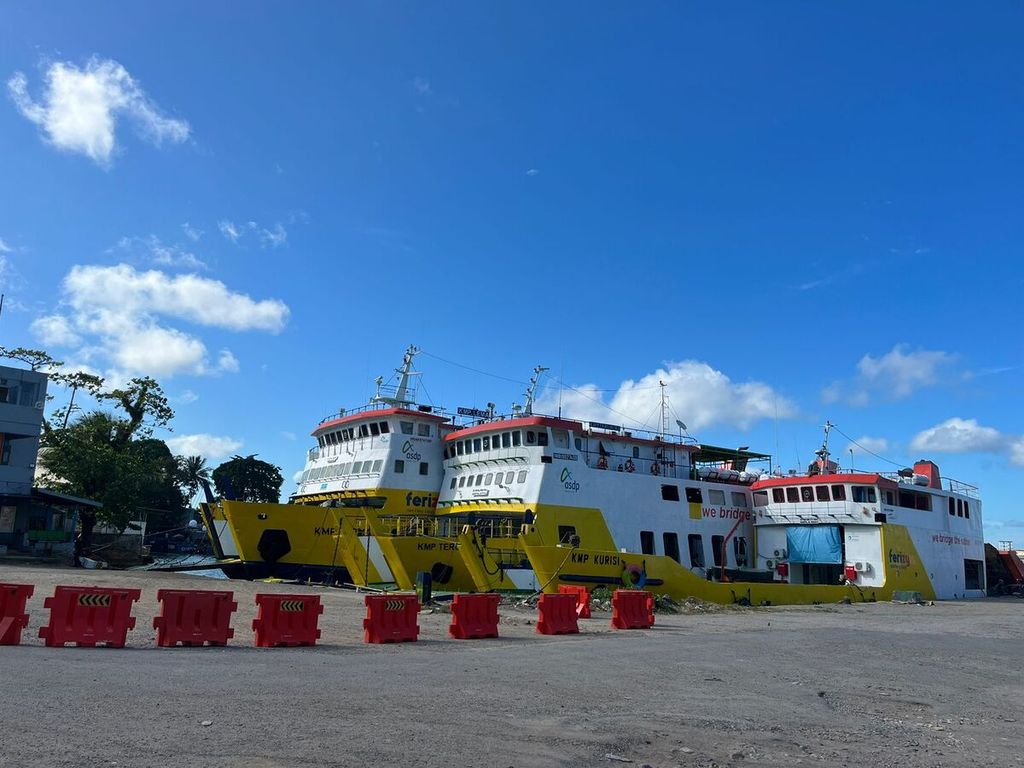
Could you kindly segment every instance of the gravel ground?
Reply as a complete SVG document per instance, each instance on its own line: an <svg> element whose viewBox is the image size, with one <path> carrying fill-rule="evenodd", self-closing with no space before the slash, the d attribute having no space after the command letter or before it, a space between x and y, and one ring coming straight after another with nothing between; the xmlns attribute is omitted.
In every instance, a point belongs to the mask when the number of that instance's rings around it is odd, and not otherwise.
<svg viewBox="0 0 1024 768"><path fill-rule="evenodd" d="M659 616L652 631L612 632L607 613L583 622L580 636L537 637L530 608L503 607L500 639L455 642L446 636L447 613L421 613L421 640L413 645L362 645L362 597L342 590L323 589L322 644L308 649L252 649L253 596L257 591L310 592L310 587L213 581L194 576L0 566L0 581L36 584L23 646L0 648L0 766L247 766L612 766L752 766L756 765L889 766L1024 765L1024 601L1014 598L923 606L891 604L714 610ZM54 584L137 586L144 591L134 613L139 619L125 649L46 649L37 635ZM160 587L233 589L240 607L234 618L237 638L226 648L158 649L152 627Z"/></svg>

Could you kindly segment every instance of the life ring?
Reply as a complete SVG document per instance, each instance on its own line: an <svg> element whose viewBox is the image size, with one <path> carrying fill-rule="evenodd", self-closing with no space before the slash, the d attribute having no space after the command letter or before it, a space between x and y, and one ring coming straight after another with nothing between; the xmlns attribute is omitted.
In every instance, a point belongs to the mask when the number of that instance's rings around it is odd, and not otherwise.
<svg viewBox="0 0 1024 768"><path fill-rule="evenodd" d="M631 473L635 471L635 466L632 459L628 459L625 465L625 470Z"/></svg>
<svg viewBox="0 0 1024 768"><path fill-rule="evenodd" d="M605 471L608 467L608 462L606 457L602 456L598 459L597 468Z"/></svg>
<svg viewBox="0 0 1024 768"><path fill-rule="evenodd" d="M634 564L626 565L621 575L621 580L624 586L631 589L643 589L646 583L647 575L645 569L638 565Z"/></svg>

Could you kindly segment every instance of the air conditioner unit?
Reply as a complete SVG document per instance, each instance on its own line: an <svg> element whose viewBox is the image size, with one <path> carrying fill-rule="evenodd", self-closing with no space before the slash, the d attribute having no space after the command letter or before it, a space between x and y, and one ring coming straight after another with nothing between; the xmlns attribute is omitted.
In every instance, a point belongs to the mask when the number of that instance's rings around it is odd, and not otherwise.
<svg viewBox="0 0 1024 768"><path fill-rule="evenodd" d="M855 562L854 566L856 571L860 573L864 573L870 571L870 563L862 562Z"/></svg>

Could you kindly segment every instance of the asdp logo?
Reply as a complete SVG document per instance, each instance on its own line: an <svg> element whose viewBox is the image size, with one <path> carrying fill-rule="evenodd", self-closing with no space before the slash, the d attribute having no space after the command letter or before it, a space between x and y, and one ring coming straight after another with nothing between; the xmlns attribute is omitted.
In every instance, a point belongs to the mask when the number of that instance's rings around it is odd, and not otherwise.
<svg viewBox="0 0 1024 768"><path fill-rule="evenodd" d="M580 484L572 478L572 474L569 469L566 467L561 470L560 481L566 491L574 492L578 492L580 488Z"/></svg>
<svg viewBox="0 0 1024 768"><path fill-rule="evenodd" d="M421 458L421 454L413 449L413 445L410 440L406 440L402 447L402 451L406 459L412 461L419 461Z"/></svg>

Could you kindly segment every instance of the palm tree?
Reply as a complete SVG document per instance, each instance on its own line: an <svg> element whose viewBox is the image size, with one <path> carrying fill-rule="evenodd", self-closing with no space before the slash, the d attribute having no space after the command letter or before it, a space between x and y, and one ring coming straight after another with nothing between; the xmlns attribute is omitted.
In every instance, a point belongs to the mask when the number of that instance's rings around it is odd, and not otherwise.
<svg viewBox="0 0 1024 768"><path fill-rule="evenodd" d="M178 457L181 471L181 481L183 486L189 493L189 500L193 500L200 488L203 481L209 482L211 478L211 471L202 456L195 455L184 457Z"/></svg>

